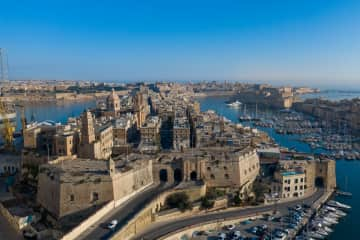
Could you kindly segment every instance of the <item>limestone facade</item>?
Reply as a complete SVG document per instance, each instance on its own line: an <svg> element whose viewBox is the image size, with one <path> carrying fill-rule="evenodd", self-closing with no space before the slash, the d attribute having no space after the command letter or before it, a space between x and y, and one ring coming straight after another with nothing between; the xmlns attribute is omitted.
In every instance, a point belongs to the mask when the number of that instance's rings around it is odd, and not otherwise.
<svg viewBox="0 0 360 240"><path fill-rule="evenodd" d="M146 121L141 127L140 130L141 140L141 144L148 145L153 145L157 144L160 139L160 132L161 122L160 118L156 116L157 117L149 117Z"/></svg>
<svg viewBox="0 0 360 240"><path fill-rule="evenodd" d="M326 159L322 160L318 159L306 160L284 160L280 161L278 170L275 174L275 180L273 184L271 190L273 194L277 194L281 198L285 198L300 197L305 194L310 193L314 191L318 188L324 188L329 191L336 188L336 163L334 160Z"/></svg>
<svg viewBox="0 0 360 240"><path fill-rule="evenodd" d="M120 163L116 163L111 160L107 161L84 159L70 159L68 160L58 161L40 166L39 174L37 199L38 203L54 216L58 219L68 215L77 213L95 206L99 206L113 200L118 201L135 191L153 182L152 173L152 160L146 160L136 161L130 165L124 165Z"/></svg>
<svg viewBox="0 0 360 240"><path fill-rule="evenodd" d="M182 153L172 153L167 155L165 154L161 156L154 162L153 173L155 181L165 181L169 182L180 181L203 181L207 187L239 188L241 196L246 192L251 191L252 184L258 175L260 168L258 155L254 149L250 148L243 149L229 148L220 148L213 147L211 148L204 148L193 150L189 150Z"/></svg>
<svg viewBox="0 0 360 240"><path fill-rule="evenodd" d="M68 132L63 132L59 133L54 136L54 147L55 155L60 156L69 156L76 155L77 153L77 149L79 142L79 136L78 132L70 131Z"/></svg>
<svg viewBox="0 0 360 240"><path fill-rule="evenodd" d="M113 129L111 123L101 124L95 127L95 122L91 112L86 110L81 117L81 138L79 148L79 155L81 158L100 159L107 159L111 156L113 143Z"/></svg>
<svg viewBox="0 0 360 240"><path fill-rule="evenodd" d="M174 121L173 134L173 149L176 151L182 151L190 147L190 127L188 119L185 117L181 117L183 118L176 117Z"/></svg>
<svg viewBox="0 0 360 240"><path fill-rule="evenodd" d="M286 171L278 172L274 175L276 180L272 187L272 191L282 198L302 197L306 194L305 193L307 187L306 182L306 177L304 172L300 170L301 171Z"/></svg>
<svg viewBox="0 0 360 240"><path fill-rule="evenodd" d="M106 111L103 113L105 116L115 118L120 116L121 105L119 96L117 94L114 89L113 89L110 95L107 97L106 102Z"/></svg>

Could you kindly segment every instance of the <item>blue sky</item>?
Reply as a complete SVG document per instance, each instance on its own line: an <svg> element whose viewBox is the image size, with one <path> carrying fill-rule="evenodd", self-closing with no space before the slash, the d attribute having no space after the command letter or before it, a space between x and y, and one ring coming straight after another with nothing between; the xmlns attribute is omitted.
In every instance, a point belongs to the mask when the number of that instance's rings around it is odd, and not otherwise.
<svg viewBox="0 0 360 240"><path fill-rule="evenodd" d="M129 81L180 80L184 81L205 80L233 80L279 84L326 86L360 86L360 1L352 0L271 0L204 1L200 0L144 1L137 0L121 1L70 1L66 0L40 1L0 0L1 11L0 18L0 46L7 49L9 60L9 74L11 79L69 79L111 81Z"/></svg>

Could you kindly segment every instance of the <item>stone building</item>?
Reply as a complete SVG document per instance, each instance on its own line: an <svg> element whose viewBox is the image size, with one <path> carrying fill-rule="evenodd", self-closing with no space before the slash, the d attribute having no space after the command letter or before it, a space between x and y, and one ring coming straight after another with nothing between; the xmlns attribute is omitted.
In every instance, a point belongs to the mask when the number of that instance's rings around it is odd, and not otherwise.
<svg viewBox="0 0 360 240"><path fill-rule="evenodd" d="M160 134L161 120L160 118L156 116L152 116L147 119L145 123L141 126L140 131L140 142L139 147L140 151L157 150L160 148Z"/></svg>
<svg viewBox="0 0 360 240"><path fill-rule="evenodd" d="M56 135L54 137L54 154L58 156L69 156L76 155L77 153L79 142L79 132L76 130L71 129L70 126L67 125L63 127L63 129L57 131Z"/></svg>
<svg viewBox="0 0 360 240"><path fill-rule="evenodd" d="M264 105L276 108L291 108L293 104L294 100L294 96L292 88L288 87L274 87L267 85L256 85L252 88L249 88L239 92L234 98L234 100L238 100L244 103L256 104Z"/></svg>
<svg viewBox="0 0 360 240"><path fill-rule="evenodd" d="M190 127L188 119L185 117L176 117L174 121L173 132L173 149L176 151L182 151L190 147Z"/></svg>
<svg viewBox="0 0 360 240"><path fill-rule="evenodd" d="M137 119L137 125L139 128L143 125L147 118L150 112L150 107L148 103L147 95L141 92L137 92L135 96L134 97L134 114L136 115Z"/></svg>
<svg viewBox="0 0 360 240"><path fill-rule="evenodd" d="M210 159L203 164L201 171L202 178L209 187L229 187L238 188L240 191L240 197L244 197L244 193L249 193L252 189L252 185L259 173L260 167L258 155L255 150L251 148L239 149L234 148L219 147L217 148L209 148L210 155Z"/></svg>
<svg viewBox="0 0 360 240"><path fill-rule="evenodd" d="M259 159L255 150L251 148L242 149L225 147L226 148L215 147L210 148L204 148L188 150L182 153L177 153L163 154L154 162L153 173L155 181L177 182L180 181L203 181L207 187L215 187L239 189L241 198L243 197L252 190L252 185L256 177L258 176L260 167L259 163Z"/></svg>
<svg viewBox="0 0 360 240"><path fill-rule="evenodd" d="M111 93L106 99L106 111L103 113L105 116L115 118L120 116L121 105L119 96L117 94L114 89L113 89Z"/></svg>
<svg viewBox="0 0 360 240"><path fill-rule="evenodd" d="M45 121L38 123L34 123L30 125L28 125L24 131L24 148L29 149L40 151L45 151L45 152L49 151L50 155L53 151L53 142L54 134L55 136L57 130L57 126L54 122L50 121Z"/></svg>
<svg viewBox="0 0 360 240"><path fill-rule="evenodd" d="M113 126L113 136L114 146L122 146L134 141L136 137L136 121L134 117L135 116L130 113L126 114L128 115L122 116L118 119L115 120Z"/></svg>
<svg viewBox="0 0 360 240"><path fill-rule="evenodd" d="M107 161L99 161L91 159L76 159L72 160L55 161L40 166L39 174L37 200L39 204L49 212L56 218L59 219L65 216L82 212L104 204L114 200L115 205L124 198L138 190L153 183L152 172L152 161L143 159L140 161L133 160L132 165L125 165L121 162Z"/></svg>
<svg viewBox="0 0 360 240"><path fill-rule="evenodd" d="M278 169L275 173L273 182L271 192L281 198L287 198L300 197L308 193L312 193L319 188L323 188L329 191L336 189L336 163L334 160L326 159L317 159L306 156L297 155L295 160L281 160L279 163Z"/></svg>
<svg viewBox="0 0 360 240"><path fill-rule="evenodd" d="M272 187L272 189L273 193L281 198L303 197L305 194L307 186L306 183L306 179L305 172L300 168L301 169L290 171L286 171L276 172L275 175L275 181Z"/></svg>
<svg viewBox="0 0 360 240"><path fill-rule="evenodd" d="M85 111L81 117L81 136L79 148L79 155L81 158L102 159L107 159L111 156L113 143L113 129L111 123L101 123L96 126L91 111Z"/></svg>

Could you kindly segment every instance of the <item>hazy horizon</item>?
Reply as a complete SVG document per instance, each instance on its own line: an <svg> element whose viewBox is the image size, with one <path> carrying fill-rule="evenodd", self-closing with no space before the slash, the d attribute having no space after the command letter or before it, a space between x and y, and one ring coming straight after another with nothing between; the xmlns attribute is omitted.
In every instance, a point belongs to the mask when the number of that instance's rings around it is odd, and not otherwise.
<svg viewBox="0 0 360 240"><path fill-rule="evenodd" d="M152 2L142 1L133 2L91 1L63 1L59 2L37 1L19 4L11 1L2 3L3 12L0 16L0 47L5 48L8 54L10 79L23 79L90 80L113 82L160 81L181 81L224 80L277 85L306 86L323 88L352 89L360 89L360 29L357 25L360 20L360 2L352 0L287 1L283 0L275 1L259 0L255 1L221 1L183 1L179 2L159 1Z"/></svg>

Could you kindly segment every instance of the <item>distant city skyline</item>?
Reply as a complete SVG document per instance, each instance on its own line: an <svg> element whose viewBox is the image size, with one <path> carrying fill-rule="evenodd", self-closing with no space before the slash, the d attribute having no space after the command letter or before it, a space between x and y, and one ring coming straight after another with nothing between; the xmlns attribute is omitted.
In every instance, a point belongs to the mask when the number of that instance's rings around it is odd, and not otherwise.
<svg viewBox="0 0 360 240"><path fill-rule="evenodd" d="M153 2L141 1L134 2L90 1L65 1L58 2L37 1L18 3L9 1L1 4L4 10L0 16L0 47L6 49L9 61L9 79L42 79L116 81L121 82L144 81L195 81L208 80L268 83L276 85L290 85L329 88L360 89L360 29L357 24L360 20L360 2L354 0L284 1L286 0L272 1L261 0L255 1L157 1Z"/></svg>

